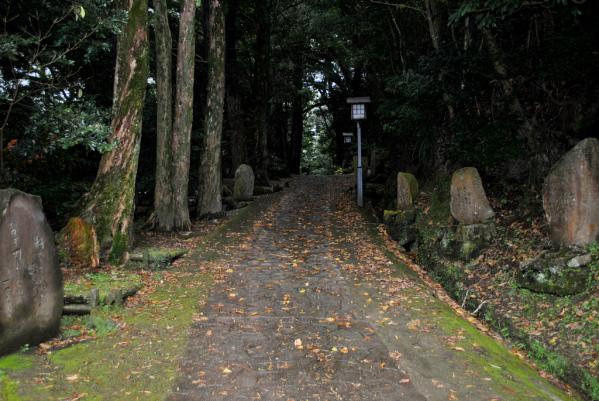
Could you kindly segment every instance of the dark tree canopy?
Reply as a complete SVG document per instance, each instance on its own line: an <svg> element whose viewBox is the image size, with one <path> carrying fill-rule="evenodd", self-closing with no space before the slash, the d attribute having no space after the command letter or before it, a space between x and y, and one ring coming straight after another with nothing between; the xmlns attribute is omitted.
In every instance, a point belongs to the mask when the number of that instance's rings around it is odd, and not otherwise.
<svg viewBox="0 0 599 401"><path fill-rule="evenodd" d="M292 173L332 173L351 166L352 149L343 143L342 133L355 131L345 100L349 96L368 95L373 100L365 126L365 156L375 150L384 156L383 176L402 169L428 176L443 174L461 166L475 165L492 185L509 182L538 185L553 162L580 138L596 135L599 103L597 3L592 1L548 0L527 3L508 0L409 0L404 2L364 0L298 0L224 1L226 43L224 114L221 143L223 177L231 177L242 162L253 166L261 183ZM52 223L58 226L64 223L77 199L90 188L102 153L120 147L109 140L116 37L128 17L114 0L61 1L8 0L0 6L4 26L0 38L0 98L3 182L46 196ZM139 211L152 210L156 164L156 113L178 108L176 99L165 100L161 93L173 93L193 80L175 82L176 50L179 39L181 0L149 3L150 49L167 49L159 56L152 50L140 153L136 201ZM198 171L204 141L209 85L209 5L198 0L195 12L195 58L190 161L188 194L176 195L194 202L198 199ZM156 87L158 77L163 83L170 69L173 82L170 92ZM171 54L171 67L165 67L165 55ZM159 35L167 26L172 36ZM171 156L158 154L161 164ZM162 135L161 146L171 150ZM181 172L172 178L186 178Z"/></svg>

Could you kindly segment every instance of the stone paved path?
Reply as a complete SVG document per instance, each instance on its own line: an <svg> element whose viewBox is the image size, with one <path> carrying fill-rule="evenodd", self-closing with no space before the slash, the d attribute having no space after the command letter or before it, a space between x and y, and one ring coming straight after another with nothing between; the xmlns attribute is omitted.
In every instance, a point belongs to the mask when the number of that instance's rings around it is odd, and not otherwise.
<svg viewBox="0 0 599 401"><path fill-rule="evenodd" d="M229 273L226 279L216 284L203 311L203 317L194 324L185 358L181 362L179 379L169 400L410 400L566 400L570 398L539 377L537 373L488 337L473 328L431 295L431 291L411 273L393 268L393 263L369 234L370 226L353 207L346 189L350 183L347 177L302 177L294 180L292 187L276 198L268 210L259 216L246 240L233 249L225 262Z"/></svg>

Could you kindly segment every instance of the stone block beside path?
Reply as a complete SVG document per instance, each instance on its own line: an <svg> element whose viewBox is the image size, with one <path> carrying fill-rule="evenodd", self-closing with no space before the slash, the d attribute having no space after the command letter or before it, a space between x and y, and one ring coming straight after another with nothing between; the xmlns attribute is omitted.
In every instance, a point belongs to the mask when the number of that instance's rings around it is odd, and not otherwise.
<svg viewBox="0 0 599 401"><path fill-rule="evenodd" d="M0 190L0 355L13 351L26 344L33 345L51 337L58 332L63 305L63 293L62 278L57 256L53 233L43 213L41 199L14 189Z"/></svg>
<svg viewBox="0 0 599 401"><path fill-rule="evenodd" d="M588 138L580 142L554 165L544 182L543 195L543 203L546 217L550 227L552 241L558 246L583 246L597 241L599 237L599 141L595 138Z"/></svg>
<svg viewBox="0 0 599 401"><path fill-rule="evenodd" d="M254 173L251 167L246 164L241 164L237 169L235 173L235 178L233 192L233 196L234 200L239 201L248 201L253 199L255 178Z"/></svg>
<svg viewBox="0 0 599 401"><path fill-rule="evenodd" d="M459 223L466 224L472 224L481 223L494 217L494 212L491 207L484 190L480 176L476 168L468 167L455 171L452 177L450 193L451 197L450 206L451 214Z"/></svg>
<svg viewBox="0 0 599 401"><path fill-rule="evenodd" d="M397 210L403 210L408 209L412 207L417 196L419 191L418 182L414 175L408 173L402 172L397 173Z"/></svg>

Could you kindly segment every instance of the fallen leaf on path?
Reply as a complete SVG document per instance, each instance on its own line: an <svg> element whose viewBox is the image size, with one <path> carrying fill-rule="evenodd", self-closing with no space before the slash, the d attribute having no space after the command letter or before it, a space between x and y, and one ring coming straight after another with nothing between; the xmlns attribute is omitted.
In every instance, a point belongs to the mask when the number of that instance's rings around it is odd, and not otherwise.
<svg viewBox="0 0 599 401"><path fill-rule="evenodd" d="M419 327L420 327L421 321L418 319L414 320L412 320L406 324L407 328L412 331L418 331Z"/></svg>

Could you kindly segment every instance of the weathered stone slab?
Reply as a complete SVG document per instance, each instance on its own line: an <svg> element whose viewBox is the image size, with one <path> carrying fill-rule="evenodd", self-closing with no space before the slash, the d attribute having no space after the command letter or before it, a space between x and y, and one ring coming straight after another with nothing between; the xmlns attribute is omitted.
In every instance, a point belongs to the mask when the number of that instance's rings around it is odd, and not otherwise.
<svg viewBox="0 0 599 401"><path fill-rule="evenodd" d="M13 189L0 190L0 355L14 350L25 344L34 344L44 340L57 333L63 306L63 298L62 277L58 262L53 233L45 218L42 208L41 199Z"/></svg>
<svg viewBox="0 0 599 401"><path fill-rule="evenodd" d="M243 164L237 168L235 175L235 179L233 193L234 200L241 201L247 201L252 199L254 192L254 188L255 178L254 173L252 169L249 165Z"/></svg>
<svg viewBox="0 0 599 401"><path fill-rule="evenodd" d="M543 192L543 203L546 217L550 227L552 241L558 246L585 245L596 241L599 236L599 141L595 138L587 138L579 143L556 163L545 180Z"/></svg>
<svg viewBox="0 0 599 401"><path fill-rule="evenodd" d="M415 200L418 194L418 182L414 175L408 173L402 172L397 173L397 210L402 210L407 209L412 207Z"/></svg>
<svg viewBox="0 0 599 401"><path fill-rule="evenodd" d="M474 224L483 222L495 216L484 190L480 176L476 168L468 167L455 171L452 177L450 193L451 195L450 208L452 216L459 222L463 224Z"/></svg>
<svg viewBox="0 0 599 401"><path fill-rule="evenodd" d="M183 248L144 248L142 249L137 249L130 254L129 261L135 265L140 265L149 269L166 269L176 260L183 256L187 253L187 249Z"/></svg>

